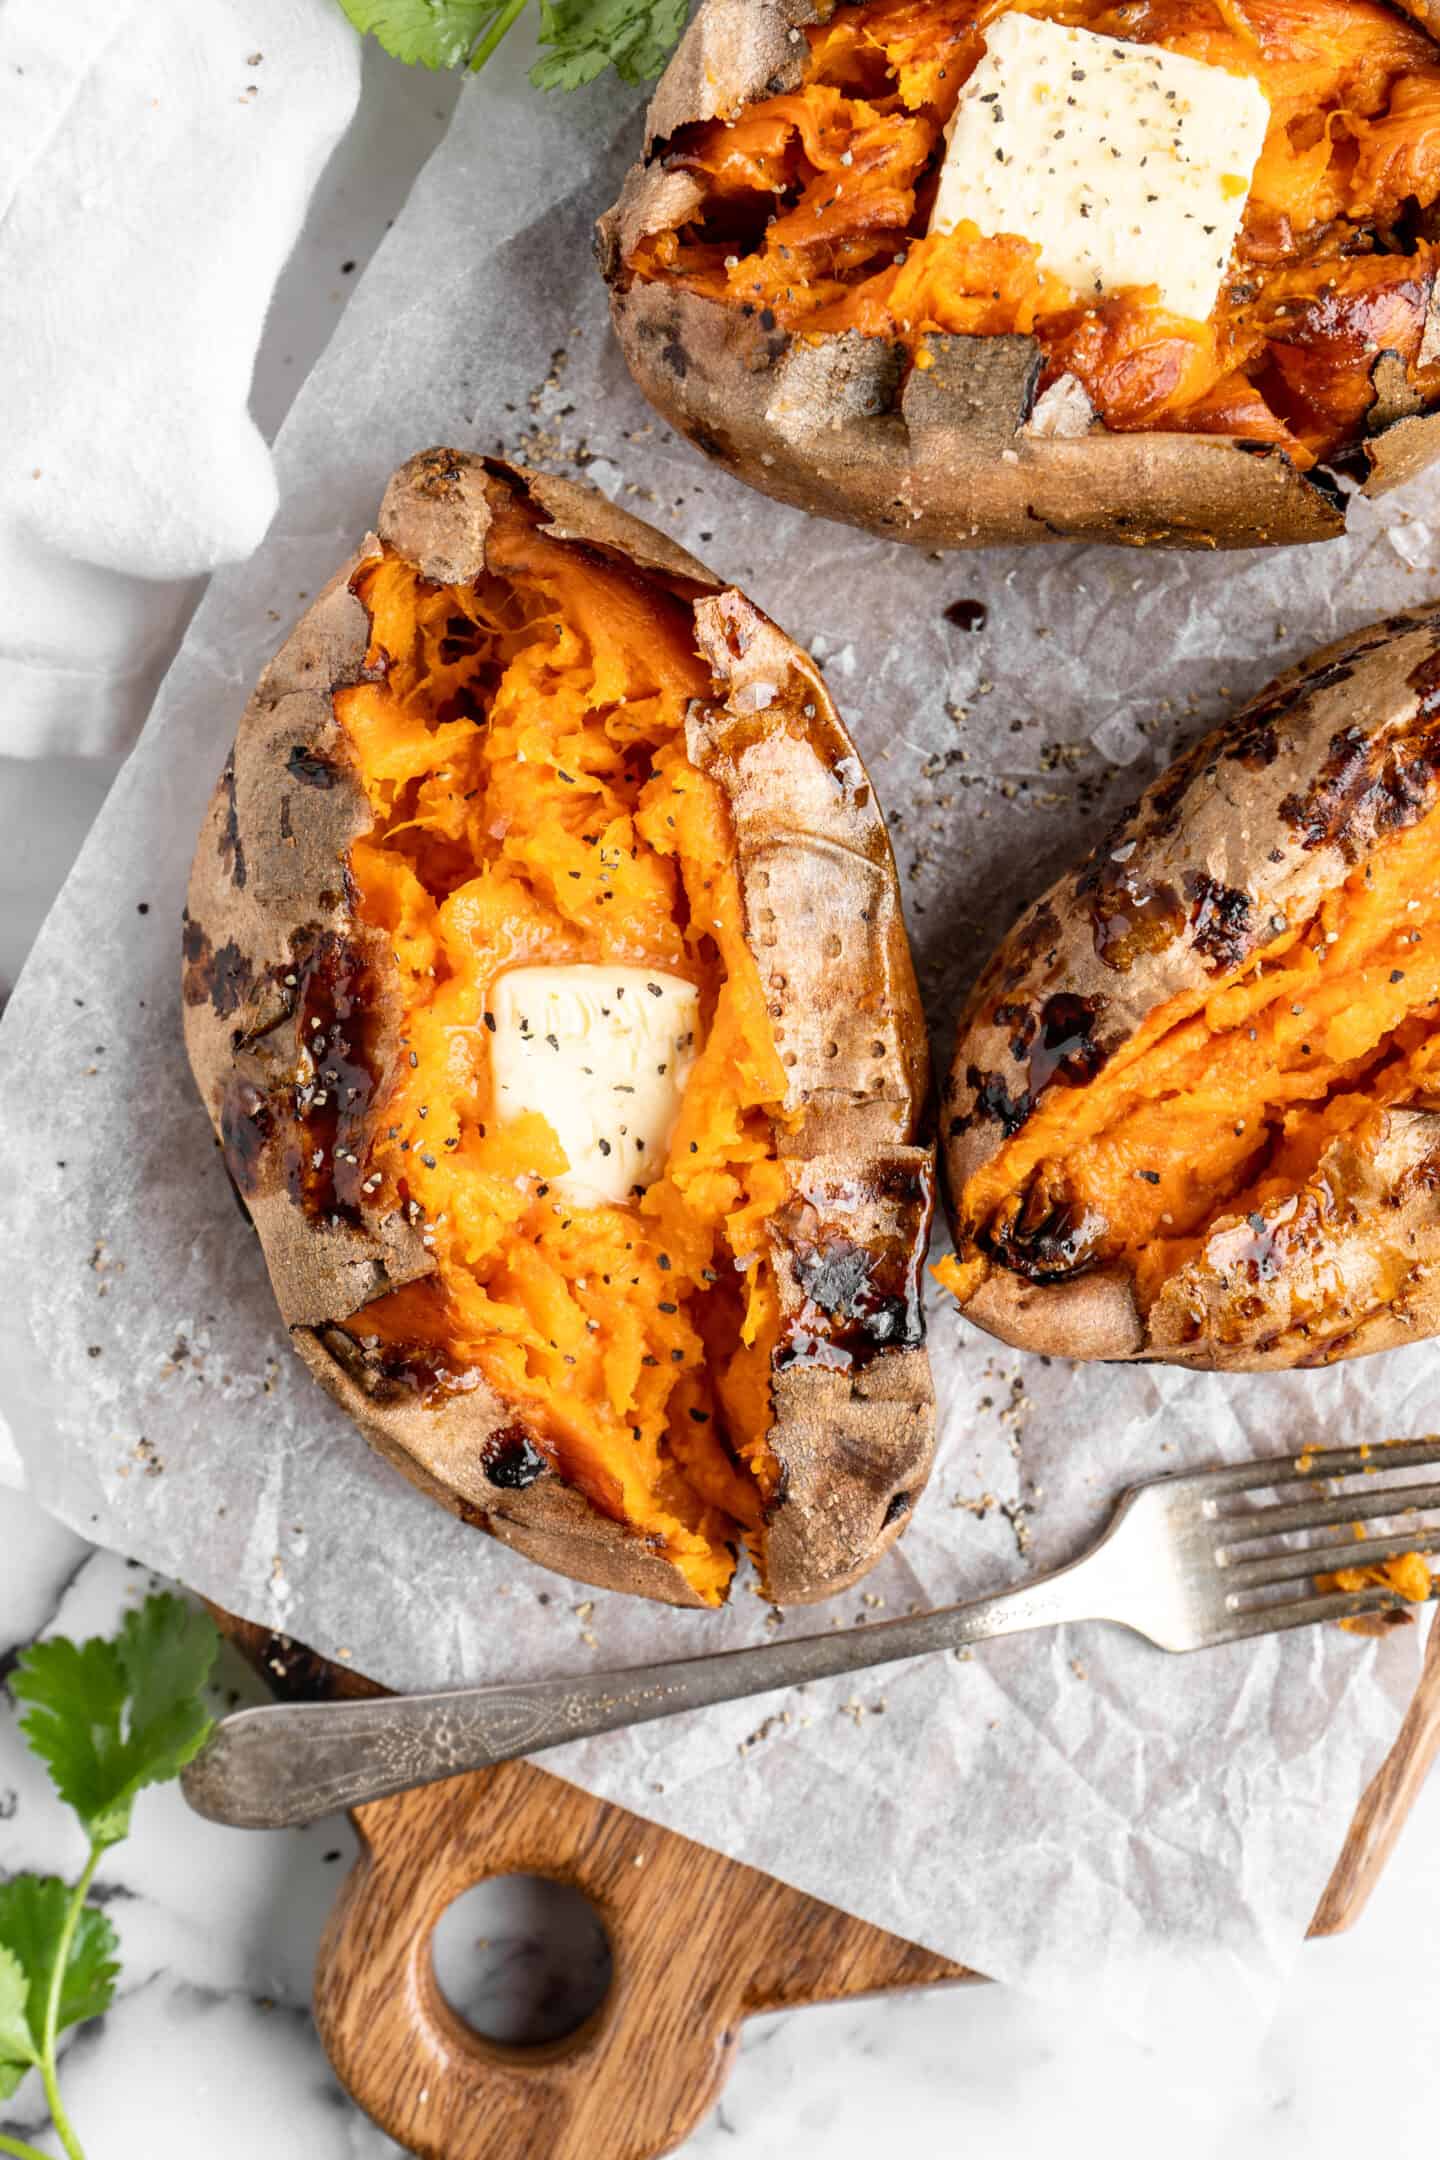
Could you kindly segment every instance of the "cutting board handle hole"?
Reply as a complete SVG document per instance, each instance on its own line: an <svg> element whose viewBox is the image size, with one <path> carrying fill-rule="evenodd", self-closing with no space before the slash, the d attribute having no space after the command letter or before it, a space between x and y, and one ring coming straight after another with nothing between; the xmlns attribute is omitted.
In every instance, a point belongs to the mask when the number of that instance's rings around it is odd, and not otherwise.
<svg viewBox="0 0 1440 2160"><path fill-rule="evenodd" d="M458 1895L441 1916L432 1936L433 1968L442 1994L459 2017L484 2039L525 2048L557 2042L579 2029L599 2007L610 1988L613 1970L611 1946L601 1915L576 1886L546 1877L518 1873L493 1876Z"/></svg>

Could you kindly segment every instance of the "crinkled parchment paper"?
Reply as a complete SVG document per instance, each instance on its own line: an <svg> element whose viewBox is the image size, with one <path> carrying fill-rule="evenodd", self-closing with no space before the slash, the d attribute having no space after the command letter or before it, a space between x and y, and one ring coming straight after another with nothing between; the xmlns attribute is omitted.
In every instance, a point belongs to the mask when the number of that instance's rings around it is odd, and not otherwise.
<svg viewBox="0 0 1440 2160"><path fill-rule="evenodd" d="M1017 910L1171 753L1306 648L1435 589L1437 481L1360 515L1348 540L1276 556L1185 556L1063 546L935 560L776 508L714 470L655 421L631 387L611 338L588 238L637 138L639 108L608 88L548 101L522 88L520 54L463 95L454 123L297 402L279 443L283 509L254 561L216 576L146 730L41 938L0 1030L0 1400L21 1477L76 1528L399 1687L575 1670L865 1620L999 1586L1076 1551L1125 1482L1191 1462L1432 1426L1440 1346L1318 1372L1247 1379L1068 1365L1007 1352L935 1304L932 1339L944 1438L932 1485L900 1550L835 1606L778 1620L743 1581L723 1616L678 1615L548 1577L430 1506L380 1465L287 1349L255 1242L237 1215L179 1047L178 926L192 837L253 677L309 596L368 526L390 469L434 440L508 453L583 475L708 559L818 653L889 809L940 1057L964 986ZM1283 1974L1417 1672L1418 1629L1374 1644L1319 1631L1179 1660L1101 1626L1033 1637L574 1746L546 1761L570 1778L979 1969L1063 1996L1080 1988L1140 2029L1186 2008L1252 2015ZM983 604L980 630L946 619L957 601Z"/></svg>

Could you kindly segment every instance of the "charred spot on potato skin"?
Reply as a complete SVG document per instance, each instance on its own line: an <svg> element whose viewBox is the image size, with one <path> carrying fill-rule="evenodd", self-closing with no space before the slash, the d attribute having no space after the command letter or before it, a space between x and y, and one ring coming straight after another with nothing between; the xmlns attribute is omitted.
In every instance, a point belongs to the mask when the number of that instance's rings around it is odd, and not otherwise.
<svg viewBox="0 0 1440 2160"><path fill-rule="evenodd" d="M991 1020L998 1029L1009 1031L1008 1049L1012 1058L1018 1063L1023 1059L1033 1039L1038 1023L1033 1007L1002 1002L995 1006Z"/></svg>
<svg viewBox="0 0 1440 2160"><path fill-rule="evenodd" d="M325 1348L374 1403L384 1406L416 1400L431 1408L452 1395L472 1391L478 1379L474 1371L449 1364L438 1346L429 1343L390 1341L364 1333L364 1307L345 1326L334 1322L316 1331Z"/></svg>
<svg viewBox="0 0 1440 2160"><path fill-rule="evenodd" d="M723 464L738 463L738 454L734 446L712 429L700 423L686 418L679 423L687 439L704 454Z"/></svg>
<svg viewBox="0 0 1440 2160"><path fill-rule="evenodd" d="M1301 475L1302 483L1320 497L1324 505L1338 517L1342 530L1348 513L1348 498L1335 475L1339 468L1338 459L1332 458L1325 464L1317 464ZM1252 446L1242 440L1236 442L1241 451L1250 451ZM1367 458L1361 478L1368 477L1369 463Z"/></svg>
<svg viewBox="0 0 1440 2160"><path fill-rule="evenodd" d="M918 1297L909 1281L899 1290L884 1286L894 1271L886 1265L887 1256L840 1237L824 1247L803 1249L795 1255L794 1272L807 1300L822 1312L829 1324L823 1332L830 1351L842 1350L847 1369L887 1348L913 1347L923 1339L923 1322ZM795 1360L794 1344L782 1343L777 1360L781 1367Z"/></svg>
<svg viewBox="0 0 1440 2160"><path fill-rule="evenodd" d="M1029 1115L1032 1104L1030 1096L1023 1088L1012 1094L1003 1076L971 1065L967 1069L966 1080L976 1099L970 1113L951 1119L949 1137L957 1138L978 1120L997 1123L1006 1139L1012 1137Z"/></svg>
<svg viewBox="0 0 1440 2160"><path fill-rule="evenodd" d="M1103 997L1056 991L1034 1008L1006 999L991 1008L991 1023L1009 1033L1007 1048L1016 1064L1025 1068L1026 1084L1013 1088L1005 1074L967 1065L965 1079L974 1099L969 1112L950 1118L946 1137L956 1140L980 1121L998 1124L1003 1138L1009 1140L1027 1120L1044 1089L1057 1079L1072 1085L1084 1085L1100 1071L1115 1045L1101 1041L1094 1030L1107 1002Z"/></svg>
<svg viewBox="0 0 1440 2160"><path fill-rule="evenodd" d="M1417 720L1428 721L1440 713L1440 651L1431 651L1406 676L1407 687L1415 691L1417 696Z"/></svg>
<svg viewBox="0 0 1440 2160"><path fill-rule="evenodd" d="M1393 634L1415 627L1408 616L1393 618L1351 641L1341 652L1306 667L1262 693L1239 712L1224 731L1223 755L1248 770L1260 770L1272 763L1286 742L1276 723L1298 712L1308 700L1353 678L1357 663L1383 646Z"/></svg>
<svg viewBox="0 0 1440 2160"><path fill-rule="evenodd" d="M1172 836L1182 824L1186 797L1198 782L1216 775L1223 760L1253 772L1265 771L1290 745L1289 720L1302 725L1307 701L1352 681L1358 664L1400 631L1414 629L1413 619L1402 615L1352 640L1343 650L1283 680L1243 708L1215 737L1205 738L1181 755L1140 801L1116 823L1077 878L1075 889L1092 903L1099 957L1127 968L1138 954L1166 944L1167 918L1173 916L1175 935L1184 927L1185 911L1177 895L1172 909L1169 888L1146 888L1112 860L1118 849ZM1340 836L1350 824L1360 828L1351 859L1378 833L1412 821L1421 811L1440 766L1440 751L1410 740L1406 751L1397 751L1395 735L1374 743L1373 774L1365 771L1361 730L1351 729L1349 745L1337 735L1327 773L1305 796L1291 795L1280 810L1308 847L1346 843ZM1428 655L1409 682L1420 701L1416 725L1440 717L1440 667ZM1128 941L1131 922L1140 934L1133 947Z"/></svg>
<svg viewBox="0 0 1440 2160"><path fill-rule="evenodd" d="M1311 696L1349 680L1354 673L1354 659L1373 648L1373 643L1362 646L1353 659L1349 654L1311 667L1298 677L1263 693L1237 714L1223 754L1250 770L1259 770L1272 763L1281 745L1274 726L1279 719L1292 713Z"/></svg>
<svg viewBox="0 0 1440 2160"><path fill-rule="evenodd" d="M683 339L681 316L677 312L668 319L642 325L642 339L651 349L651 363L659 373L681 383L689 375L691 360Z"/></svg>
<svg viewBox="0 0 1440 2160"><path fill-rule="evenodd" d="M1191 942L1212 968L1227 971L1241 965L1256 945L1252 897L1242 889L1225 886L1206 874L1186 871L1183 881L1190 908Z"/></svg>
<svg viewBox="0 0 1440 2160"><path fill-rule="evenodd" d="M226 808L219 842L220 862L236 888L245 888L248 874L239 826L236 774L233 749L225 767L221 782Z"/></svg>
<svg viewBox="0 0 1440 2160"><path fill-rule="evenodd" d="M335 762L311 747L298 743L292 746L286 759L286 772L307 786L327 790L336 785L342 774Z"/></svg>
<svg viewBox="0 0 1440 2160"><path fill-rule="evenodd" d="M1039 903L1022 922L1017 932L1015 941L1019 951L1028 962L1040 955L1054 942L1060 931L1060 919L1047 899Z"/></svg>
<svg viewBox="0 0 1440 2160"><path fill-rule="evenodd" d="M182 925L182 994L186 1005L194 1007L207 1002L210 994L209 963L211 952L210 940L203 927L192 919L186 911Z"/></svg>
<svg viewBox="0 0 1440 2160"><path fill-rule="evenodd" d="M1097 1040L1094 1027L1107 1001L1098 996L1082 996L1069 992L1058 992L1048 996L1040 1008L1038 1038L1031 1048L1029 1062L1029 1094L1032 1104L1055 1078L1076 1086L1087 1084L1101 1070L1111 1051Z"/></svg>
<svg viewBox="0 0 1440 2160"><path fill-rule="evenodd" d="M779 330L776 316L768 306L756 307L753 303L741 302L738 312L743 318L757 322L763 336L759 346L767 365L772 365L785 355L790 343L789 333ZM751 365L754 366L754 355L752 350Z"/></svg>
<svg viewBox="0 0 1440 2160"><path fill-rule="evenodd" d="M454 500L460 490L464 472L462 454L452 449L438 447L411 462L411 483L417 492L432 500L444 503Z"/></svg>
<svg viewBox="0 0 1440 2160"><path fill-rule="evenodd" d="M226 1086L220 1110L220 1142L227 1172L239 1197L253 1193L258 1185L263 1154L276 1126L275 1108L269 1096L252 1082L236 1077Z"/></svg>
<svg viewBox="0 0 1440 2160"><path fill-rule="evenodd" d="M504 1490L523 1490L537 1481L549 1469L546 1459L535 1446L531 1437L522 1424L512 1423L503 1427L490 1437L482 1450L482 1464L486 1478L493 1485Z"/></svg>
<svg viewBox="0 0 1440 2160"><path fill-rule="evenodd" d="M247 999L255 983L252 963L233 939L213 953L211 964L210 1001L218 1017L227 1018L233 1015Z"/></svg>
<svg viewBox="0 0 1440 2160"><path fill-rule="evenodd" d="M1248 771L1259 773L1273 763L1281 748L1282 739L1274 723L1277 713L1257 718L1240 732L1226 747L1225 756Z"/></svg>
<svg viewBox="0 0 1440 2160"><path fill-rule="evenodd" d="M1180 824L1180 807L1184 797L1206 763L1209 753L1208 745L1201 743L1185 753L1171 766L1127 819L1123 819L1117 831L1132 831L1138 835L1142 822L1148 818L1151 831L1158 837L1168 837Z"/></svg>
<svg viewBox="0 0 1440 2160"><path fill-rule="evenodd" d="M1329 455L1325 465L1317 464L1298 476L1303 488L1318 497L1321 503L1337 520L1334 530L1338 533L1344 530L1347 508L1347 496L1334 476L1339 472L1349 470L1348 457L1354 453L1343 451ZM1231 444L1235 451L1258 462L1277 465L1281 471L1289 473L1294 470L1288 453L1273 443L1234 437ZM1352 475L1358 480L1368 476L1369 462L1362 457L1359 470ZM1263 526L1256 530L1257 543L1269 537Z"/></svg>
<svg viewBox="0 0 1440 2160"><path fill-rule="evenodd" d="M1066 528L1038 511L1033 504L1027 503L1024 510L1024 515L1027 521L1038 526L1054 538L1065 540L1073 537L1072 533Z"/></svg>
<svg viewBox="0 0 1440 2160"><path fill-rule="evenodd" d="M333 931L313 933L307 948L293 958L297 1067L291 1097L294 1136L286 1157L286 1173L293 1199L313 1218L361 1225L361 1187L366 1171L369 1112L378 1084L370 1040L371 1016L378 1007L370 962L357 946Z"/></svg>
<svg viewBox="0 0 1440 2160"><path fill-rule="evenodd" d="M1185 797L1200 779L1216 779L1222 760L1237 762L1247 771L1264 771L1290 743L1277 724L1300 710L1308 696L1349 679L1356 659L1386 642L1383 637L1356 641L1344 654L1266 692L1246 706L1213 735L1206 736L1183 753L1114 828L1096 854L1102 854L1127 837L1169 838L1181 827Z"/></svg>
<svg viewBox="0 0 1440 2160"><path fill-rule="evenodd" d="M1039 1171L990 1222L975 1226L972 1239L977 1248L1014 1273L1041 1287L1074 1279L1090 1271L1098 1261L1108 1225L1104 1216L1076 1201L1056 1179L1054 1172Z"/></svg>
<svg viewBox="0 0 1440 2160"><path fill-rule="evenodd" d="M182 935L183 972L182 991L185 1004L195 1008L208 1002L219 1019L230 1018L249 1000L257 982L252 963L233 938L217 949L213 948L206 932L186 915Z"/></svg>
<svg viewBox="0 0 1440 2160"><path fill-rule="evenodd" d="M227 1186L238 1210L246 1226L253 1230L255 1226L252 1214L244 1195L236 1181L222 1150L222 1163L226 1173ZM217 1135L216 1146L222 1145Z"/></svg>
<svg viewBox="0 0 1440 2160"><path fill-rule="evenodd" d="M1060 936L1060 920L1051 902L1047 899L1041 901L1024 916L983 974L977 987L977 998L983 1000L994 979L1004 993L1019 986L1036 962L1042 959Z"/></svg>
<svg viewBox="0 0 1440 2160"><path fill-rule="evenodd" d="M925 1335L922 1286L925 1239L923 1233L933 1203L933 1175L929 1167L890 1164L855 1188L857 1202L882 1201L894 1228L878 1234L857 1235L833 1218L844 1211L847 1192L829 1182L809 1193L805 1188L776 1214L775 1229L803 1298L799 1313L787 1318L774 1357L775 1371L805 1364L854 1373L886 1351L920 1347Z"/></svg>
<svg viewBox="0 0 1440 2160"><path fill-rule="evenodd" d="M1374 736L1356 724L1338 731L1331 737L1328 755L1313 783L1304 793L1287 795L1279 805L1279 814L1307 851L1330 845L1338 849L1348 862L1358 861L1381 836L1417 823L1433 806L1440 773L1440 711L1423 698L1406 726Z"/></svg>

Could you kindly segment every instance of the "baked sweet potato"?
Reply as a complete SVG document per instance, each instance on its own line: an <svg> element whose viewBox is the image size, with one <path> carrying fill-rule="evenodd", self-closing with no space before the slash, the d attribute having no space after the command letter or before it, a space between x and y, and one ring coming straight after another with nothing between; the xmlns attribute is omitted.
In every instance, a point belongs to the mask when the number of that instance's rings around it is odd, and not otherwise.
<svg viewBox="0 0 1440 2160"><path fill-rule="evenodd" d="M1440 1325L1440 613L1435 607L1377 623L1285 675L1162 776L1091 854L1026 912L987 967L962 1018L942 1111L955 1255L936 1269L969 1317L1010 1343L1056 1355L1254 1369L1316 1365L1417 1340Z"/></svg>
<svg viewBox="0 0 1440 2160"><path fill-rule="evenodd" d="M393 479L372 537L314 604L259 681L198 842L185 926L184 1005L191 1063L298 1351L385 1457L459 1514L542 1563L591 1582L682 1604L719 1603L745 1540L777 1601L820 1599L862 1574L902 1530L931 1466L934 1415L918 1289L933 1201L927 1050L885 826L858 757L809 658L744 599L655 532L568 483L444 449L417 457ZM600 1100L584 1186L553 1124Z"/></svg>
<svg viewBox="0 0 1440 2160"><path fill-rule="evenodd" d="M1379 493L1414 475L1440 453L1440 247L1440 24L1432 1L1338 0L1138 0L704 0L650 107L643 157L599 227L599 252L623 354L643 391L679 432L753 486L801 507L931 549L1069 537L1200 548L1319 540L1344 530L1343 472ZM1166 309L1152 284L1081 292L1042 265L1039 244L1011 230L930 229L948 130L993 24L1008 12L1182 55L1260 84L1270 123L1216 303L1203 322Z"/></svg>

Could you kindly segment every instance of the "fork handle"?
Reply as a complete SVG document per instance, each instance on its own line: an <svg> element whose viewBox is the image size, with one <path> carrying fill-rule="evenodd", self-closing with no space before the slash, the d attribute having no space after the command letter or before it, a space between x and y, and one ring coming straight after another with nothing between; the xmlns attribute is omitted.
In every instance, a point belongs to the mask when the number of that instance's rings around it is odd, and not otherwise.
<svg viewBox="0 0 1440 2160"><path fill-rule="evenodd" d="M1083 1560L1002 1594L916 1615L749 1648L597 1674L428 1694L321 1703L279 1703L235 1712L223 1719L183 1776L184 1795L200 1815L239 1827L274 1828L306 1823L325 1814L575 1740L687 1711L1092 1615L1095 1609L1080 1587Z"/></svg>

